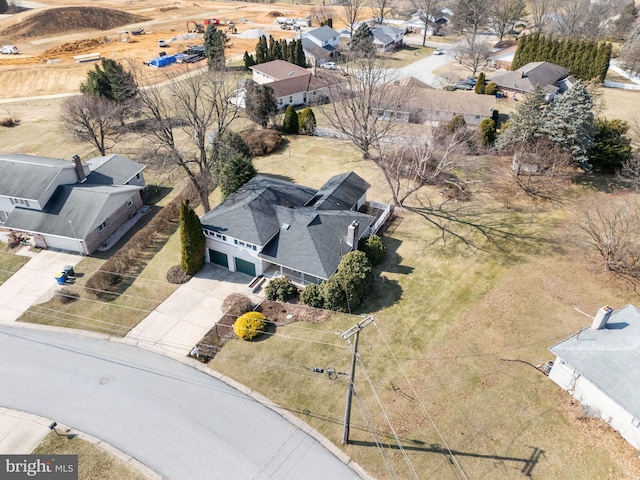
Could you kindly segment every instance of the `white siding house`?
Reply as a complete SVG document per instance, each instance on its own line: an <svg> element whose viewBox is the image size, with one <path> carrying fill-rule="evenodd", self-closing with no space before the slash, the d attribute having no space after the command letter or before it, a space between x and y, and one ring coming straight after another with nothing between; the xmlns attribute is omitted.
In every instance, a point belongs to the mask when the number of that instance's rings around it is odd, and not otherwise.
<svg viewBox="0 0 640 480"><path fill-rule="evenodd" d="M608 306L599 310L591 328L584 329L549 349L557 356L549 374L549 378L583 404L588 414L596 416L607 422L625 438L631 445L640 450L640 311L632 305L628 305L615 312Z"/></svg>

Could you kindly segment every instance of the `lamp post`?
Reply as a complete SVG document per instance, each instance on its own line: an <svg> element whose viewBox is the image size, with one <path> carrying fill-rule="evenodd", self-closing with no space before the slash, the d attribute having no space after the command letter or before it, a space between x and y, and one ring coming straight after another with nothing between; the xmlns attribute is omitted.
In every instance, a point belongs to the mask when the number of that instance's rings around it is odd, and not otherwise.
<svg viewBox="0 0 640 480"><path fill-rule="evenodd" d="M78 242L80 248L80 252L81 258L83 255L83 247L82 242L78 239L73 226L72 220L67 221L69 222L72 232L74 239L76 239Z"/></svg>

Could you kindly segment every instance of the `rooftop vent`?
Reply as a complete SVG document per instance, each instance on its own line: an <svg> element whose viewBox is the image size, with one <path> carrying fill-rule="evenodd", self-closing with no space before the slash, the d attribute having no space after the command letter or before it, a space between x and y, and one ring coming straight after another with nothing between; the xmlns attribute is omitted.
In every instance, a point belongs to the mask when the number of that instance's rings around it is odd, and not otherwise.
<svg viewBox="0 0 640 480"><path fill-rule="evenodd" d="M281 229L284 230L288 230L290 227L290 225L286 223L284 223L281 225Z"/></svg>
<svg viewBox="0 0 640 480"><path fill-rule="evenodd" d="M610 317L613 312L613 308L607 305L598 310L597 314L594 318L591 328L597 330L603 329L606 325Z"/></svg>
<svg viewBox="0 0 640 480"><path fill-rule="evenodd" d="M294 71L290 71L287 75L288 76L290 76L294 74Z"/></svg>

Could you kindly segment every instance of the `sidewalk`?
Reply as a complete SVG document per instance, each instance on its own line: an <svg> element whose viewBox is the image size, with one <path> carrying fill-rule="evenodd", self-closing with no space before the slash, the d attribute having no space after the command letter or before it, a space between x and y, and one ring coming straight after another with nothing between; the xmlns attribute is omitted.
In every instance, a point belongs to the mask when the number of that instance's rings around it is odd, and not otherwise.
<svg viewBox="0 0 640 480"><path fill-rule="evenodd" d="M11 454L30 454L44 439L51 431L49 427L53 420L25 412L0 407L0 454L4 455ZM157 480L162 479L161 476L132 457L99 439L71 428L71 433L75 434L78 438L94 445L129 465L150 479ZM70 428L59 424L57 428L58 432L66 432Z"/></svg>

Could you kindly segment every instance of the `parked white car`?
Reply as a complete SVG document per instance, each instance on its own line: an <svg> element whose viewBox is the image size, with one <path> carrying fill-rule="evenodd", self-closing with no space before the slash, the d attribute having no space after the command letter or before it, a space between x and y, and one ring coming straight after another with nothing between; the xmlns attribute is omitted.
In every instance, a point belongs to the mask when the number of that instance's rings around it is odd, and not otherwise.
<svg viewBox="0 0 640 480"><path fill-rule="evenodd" d="M161 39L157 41L158 45L158 46L164 48L164 47L168 47L168 43L164 40Z"/></svg>
<svg viewBox="0 0 640 480"><path fill-rule="evenodd" d="M334 70L337 69L337 64L334 62L326 62L321 65L322 68Z"/></svg>
<svg viewBox="0 0 640 480"><path fill-rule="evenodd" d="M14 45L6 45L1 48L0 49L0 53L5 54L19 54L19 49Z"/></svg>
<svg viewBox="0 0 640 480"><path fill-rule="evenodd" d="M443 55L445 53L443 49L435 49L433 53L433 55Z"/></svg>

